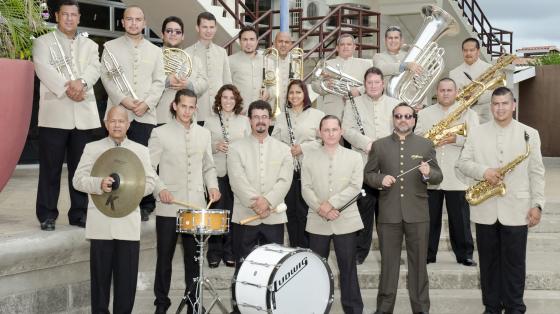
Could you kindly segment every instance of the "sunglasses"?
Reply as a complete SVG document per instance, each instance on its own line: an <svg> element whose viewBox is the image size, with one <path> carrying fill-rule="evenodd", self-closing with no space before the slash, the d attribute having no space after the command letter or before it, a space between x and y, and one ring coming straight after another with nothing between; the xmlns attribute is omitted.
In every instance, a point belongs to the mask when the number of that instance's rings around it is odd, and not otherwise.
<svg viewBox="0 0 560 314"><path fill-rule="evenodd" d="M177 29L169 29L171 28L165 30L166 35L167 34L171 34L175 33L177 35L182 35L183 32L181 30Z"/></svg>
<svg viewBox="0 0 560 314"><path fill-rule="evenodd" d="M397 120L400 120L404 118L404 119L409 120L413 118L414 118L413 114L394 114L394 118Z"/></svg>

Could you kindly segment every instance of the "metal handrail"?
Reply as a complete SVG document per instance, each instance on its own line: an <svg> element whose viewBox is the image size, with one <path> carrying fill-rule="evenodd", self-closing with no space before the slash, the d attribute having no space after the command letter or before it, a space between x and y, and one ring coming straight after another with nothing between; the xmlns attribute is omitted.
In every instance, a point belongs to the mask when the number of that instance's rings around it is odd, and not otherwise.
<svg viewBox="0 0 560 314"><path fill-rule="evenodd" d="M476 0L455 0L460 8L463 12L463 15L471 25L474 31L478 33L478 36L490 55L495 56L501 55L504 51L501 50L508 46L510 55L513 51L512 38L513 40L513 32L497 28L492 26Z"/></svg>

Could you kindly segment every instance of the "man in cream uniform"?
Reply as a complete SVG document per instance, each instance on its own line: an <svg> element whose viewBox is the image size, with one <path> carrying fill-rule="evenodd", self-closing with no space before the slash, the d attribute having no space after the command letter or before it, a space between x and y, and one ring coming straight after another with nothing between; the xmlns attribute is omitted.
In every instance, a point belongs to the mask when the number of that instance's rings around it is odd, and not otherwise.
<svg viewBox="0 0 560 314"><path fill-rule="evenodd" d="M234 194L234 206L232 220L233 251L235 251L238 269L243 258L247 257L255 245L261 245L271 243L284 244L284 224L287 220L285 212L281 213L272 212L278 205L282 203L290 187L293 174L293 161L289 146L272 137L268 133L272 111L269 103L259 100L250 104L248 111L252 131L251 135L231 143L228 155L228 173L232 190ZM240 224L241 220L256 215L260 215L260 219L245 225Z"/></svg>
<svg viewBox="0 0 560 314"><path fill-rule="evenodd" d="M113 54L135 94L140 99L135 99L130 95L121 91L109 75L106 66L102 67L102 74L101 79L109 97L107 108L109 110L112 106L120 105L127 109L131 120L131 124L127 134L128 138L141 144L147 146L151 131L157 125L156 108L157 104L164 90L165 76L163 68L163 59L162 50L144 38L142 33L146 25L144 14L141 8L133 5L125 10L122 21L125 31L125 35L105 43L105 49L102 58L102 62L109 59L107 49ZM151 195L142 200L140 206L142 214L142 221L149 220L149 213L155 209L155 201Z"/></svg>
<svg viewBox="0 0 560 314"><path fill-rule="evenodd" d="M480 60L480 44L478 40L474 38L467 38L462 43L462 49L464 61L461 65L450 71L449 77L456 82L458 89L461 89L473 82L470 79L475 80L491 66L490 64ZM480 123L485 123L491 119L490 104L491 91L485 91L479 99L477 104L475 104L472 108L479 116Z"/></svg>
<svg viewBox="0 0 560 314"><path fill-rule="evenodd" d="M200 60L195 56L190 56L192 67L190 76L185 79L180 78L173 74L168 75L165 85L166 87L157 105L156 117L158 125L164 124L171 120L170 107L175 97L175 93L179 90L186 88L193 90L197 96L201 96L208 88L208 84L206 76L202 69ZM170 16L165 19L162 24L162 36L164 48L175 48L180 49L180 46L184 39L184 25L182 20L178 17L174 16Z"/></svg>
<svg viewBox="0 0 560 314"><path fill-rule="evenodd" d="M177 91L170 111L174 119L167 124L154 129L149 142L150 157L154 170L159 167L159 175L156 179L154 193L160 201L156 208L157 261L154 286L156 313L164 313L171 304L168 294L171 282L172 262L178 236L176 229L177 210L181 207L172 204L172 200L182 200L201 208L206 208L204 188L207 187L210 200L217 201L220 197L214 162L212 156L210 132L192 121L196 108L196 96L192 90L185 89ZM192 287L194 280L199 274L198 264L195 259L197 245L194 236L190 234L183 234L182 238L186 290L185 296Z"/></svg>
<svg viewBox="0 0 560 314"><path fill-rule="evenodd" d="M506 184L506 195L499 197L493 197L477 205L471 206L471 220L476 223L476 237L479 254L482 300L485 307L485 313L501 313L503 308L508 313L525 313L526 307L523 301L526 269L526 252L528 228L536 225L540 222L542 209L544 205L545 170L540 149L540 139L538 131L513 119L513 115L516 105L512 92L504 87L495 89L491 97L491 108L493 120L474 129L469 133L458 163L459 170L467 176L477 181L486 180L494 186L501 183ZM501 176L497 170L517 158L526 154L527 144L531 147L529 155L508 174Z"/></svg>
<svg viewBox="0 0 560 314"><path fill-rule="evenodd" d="M473 252L474 248L470 224L469 204L465 201L465 191L467 187L456 175L456 164L465 141L465 136L450 134L436 145L436 156L443 174L443 181L438 185L428 185L428 197L430 212L430 235L427 263L435 263L441 231L443 202L445 198L449 224L449 232L451 245L457 261L466 266L477 266L473 258ZM444 78L438 81L437 90L437 103L422 110L418 114L418 121L414 132L422 137L437 123L447 118L460 104L456 102L457 90L454 80L448 78ZM451 126L465 123L468 130L478 126L478 116L473 110L467 109Z"/></svg>
<svg viewBox="0 0 560 314"><path fill-rule="evenodd" d="M214 98L218 90L222 85L232 83L229 63L227 53L225 49L213 43L212 41L216 33L216 19L214 15L208 12L198 14L196 30L199 36L198 41L190 47L186 48L186 52L191 56L196 56L201 62L203 72L206 76L208 81L208 89L199 96L197 105L198 109L195 117L201 126L208 116L213 115L212 110L212 106L214 102Z"/></svg>
<svg viewBox="0 0 560 314"><path fill-rule="evenodd" d="M291 79L294 79L294 73L290 74L290 70L294 71L296 69L290 69L290 50L292 43L292 39L290 34L286 32L278 32L275 37L274 44L274 48L278 50L279 57L278 58L278 81L277 79L278 88L274 85L268 87L268 92L270 96L269 101L272 107L273 113L277 112L277 106L282 113L286 103L287 87ZM271 58L268 63L268 67L265 71L276 71L273 67L274 63ZM278 103L275 102L278 97Z"/></svg>
<svg viewBox="0 0 560 314"><path fill-rule="evenodd" d="M38 121L39 131L39 176L36 207L36 213L42 230L54 230L58 212L57 206L60 188L61 173L65 155L67 156L68 180L71 182L85 145L91 140L91 129L101 127L92 86L96 83L100 75L98 45L91 40L77 34L77 27L81 19L77 1L62 1L55 15L58 24L55 30L34 40L33 49L33 59L37 75L40 80L40 95ZM69 183L70 200L71 204L68 216L70 224L84 227L86 222L87 194L75 190ZM52 63L51 50L58 54L57 39L66 58L68 58L68 66L76 79L72 80L65 67L61 68L63 76Z"/></svg>
<svg viewBox="0 0 560 314"><path fill-rule="evenodd" d="M131 313L133 308L135 296L138 271L140 240L140 211L138 207L124 218L112 218L105 215L95 208L91 199L86 228L86 237L91 242L90 259L91 283L91 313L109 313L109 305L111 286L111 278L113 278L113 313ZM123 147L135 153L142 163L146 177L144 196L153 192L156 175L151 166L148 148L128 139L126 135L129 124L127 111L121 105L109 109L105 122L110 137L87 144L73 179L73 184L76 189L89 194L100 194L111 192L111 186L114 181L113 177L92 177L90 173L95 162L103 152L115 147Z"/></svg>
<svg viewBox="0 0 560 314"><path fill-rule="evenodd" d="M372 61L353 57L356 47L354 37L349 34L342 34L337 40L336 50L338 55L337 57L326 61L326 64L360 81L363 79L365 71L372 66ZM326 92L320 85L321 80L315 79L312 84L312 89L320 95L317 102L317 108L322 111L327 115L333 115L342 120L346 97L339 96ZM353 87L351 90L353 97L357 97L363 94L364 88L359 88ZM327 86L333 79L326 79Z"/></svg>
<svg viewBox="0 0 560 314"><path fill-rule="evenodd" d="M422 71L421 67L415 62L403 63L404 59L406 56L406 51L401 50L404 42L402 36L402 32L399 26L389 26L385 32L385 44L387 52L378 53L373 56L373 65L381 70L385 76L385 87L389 83L392 78L407 70L412 71L418 74Z"/></svg>
<svg viewBox="0 0 560 314"><path fill-rule="evenodd" d="M320 134L323 145L307 152L304 157L301 181L303 198L309 206L308 218L306 229L309 233L310 249L324 258L328 258L331 240L333 241L340 275L340 281L341 301L344 313L363 313L363 306L358 279L355 256L357 235L356 231L360 230L363 226L356 203L352 204L343 211L339 210L360 192L363 181L363 161L359 154L343 147L339 143L343 132L340 121L336 116L328 115L320 121Z"/></svg>
<svg viewBox="0 0 560 314"><path fill-rule="evenodd" d="M239 33L239 42L241 47L241 51L229 56L229 61L231 73L231 78L241 95L244 104L249 104L257 99L268 101L268 91L262 88L263 74L263 59L262 55L258 54L256 49L258 44L257 37L258 37L256 29L252 26L244 26Z"/></svg>
<svg viewBox="0 0 560 314"><path fill-rule="evenodd" d="M360 153L365 164L373 142L378 139L390 135L393 128L392 119L392 110L400 102L396 99L383 94L384 86L383 74L378 68L372 67L365 71L365 94L355 99L356 106L359 117L357 117L349 101L344 110L342 127L345 131L344 138L352 145L352 149ZM378 192L365 184L366 196L359 199L358 206L365 228L361 230L358 237L357 260L358 264L362 264L370 251L374 221L377 203ZM362 134L358 126L357 118L360 119L365 134Z"/></svg>

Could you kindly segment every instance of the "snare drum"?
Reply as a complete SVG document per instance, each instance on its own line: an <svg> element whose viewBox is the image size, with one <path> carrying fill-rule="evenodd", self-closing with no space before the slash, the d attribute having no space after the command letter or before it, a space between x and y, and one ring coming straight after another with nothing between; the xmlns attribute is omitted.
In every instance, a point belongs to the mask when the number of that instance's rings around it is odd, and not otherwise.
<svg viewBox="0 0 560 314"><path fill-rule="evenodd" d="M186 233L198 235L219 235L227 233L229 230L229 224L228 211L220 209L195 209L190 208L186 209L178 209L177 216L176 230L180 233Z"/></svg>
<svg viewBox="0 0 560 314"><path fill-rule="evenodd" d="M281 313L291 314L298 313L328 313L334 299L333 275L325 260L310 250L306 249L284 247L276 244L269 244L257 248L249 254L241 266L233 282L233 300L242 314L267 312L276 314Z"/></svg>

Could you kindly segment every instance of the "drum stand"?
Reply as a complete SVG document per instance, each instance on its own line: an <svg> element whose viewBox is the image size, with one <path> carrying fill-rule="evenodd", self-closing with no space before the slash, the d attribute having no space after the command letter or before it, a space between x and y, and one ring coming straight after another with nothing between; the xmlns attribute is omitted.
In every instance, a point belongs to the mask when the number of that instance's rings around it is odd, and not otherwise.
<svg viewBox="0 0 560 314"><path fill-rule="evenodd" d="M209 313L217 303L223 314L229 313L229 310L225 306L221 299L208 278L204 276L203 272L204 258L204 249L207 242L211 235L206 235L202 233L195 233L193 235L197 243L199 250L198 258L194 258L198 261L199 267L199 276L195 278L190 290L184 295L180 304L175 314L180 314L187 302L192 306L193 314L202 314ZM209 290L208 291L213 298L207 310L204 310L203 305L203 289ZM189 295L193 287L195 291L194 301Z"/></svg>

